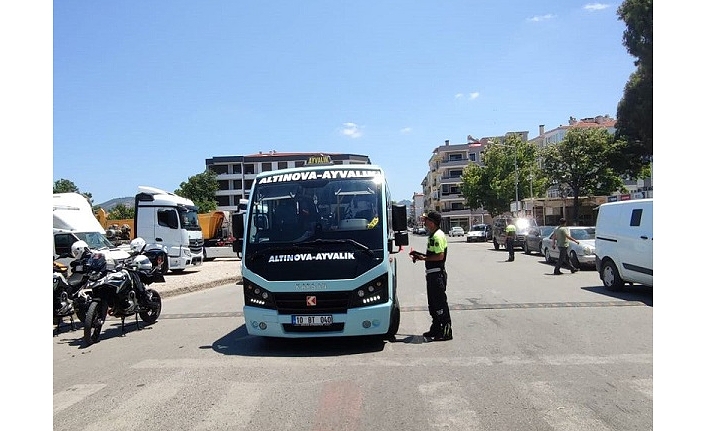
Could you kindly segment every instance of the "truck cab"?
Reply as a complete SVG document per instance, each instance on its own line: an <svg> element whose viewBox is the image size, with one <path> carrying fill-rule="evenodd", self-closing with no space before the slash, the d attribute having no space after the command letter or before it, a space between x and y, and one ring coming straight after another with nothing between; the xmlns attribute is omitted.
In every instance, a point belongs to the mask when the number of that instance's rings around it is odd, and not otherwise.
<svg viewBox="0 0 706 431"><path fill-rule="evenodd" d="M135 235L142 238L149 244L155 244L167 247L168 257L166 262L167 268L163 268L162 273L167 269L173 272L180 272L187 268L192 268L201 265L203 261L203 236L198 216L198 209L191 200L156 188L145 186L138 186L138 193L135 198L135 215L134 219Z"/></svg>

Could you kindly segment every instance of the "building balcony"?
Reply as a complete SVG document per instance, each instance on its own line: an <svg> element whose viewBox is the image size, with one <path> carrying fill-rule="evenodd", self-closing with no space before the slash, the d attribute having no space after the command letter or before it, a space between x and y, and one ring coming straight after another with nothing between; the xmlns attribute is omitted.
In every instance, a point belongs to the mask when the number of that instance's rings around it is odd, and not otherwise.
<svg viewBox="0 0 706 431"><path fill-rule="evenodd" d="M459 167L464 167L468 165L472 161L468 158L464 158L460 159L450 159L442 160L440 164L440 168Z"/></svg>
<svg viewBox="0 0 706 431"><path fill-rule="evenodd" d="M462 180L460 176L454 176L452 177L442 177L439 182L441 184L461 184Z"/></svg>

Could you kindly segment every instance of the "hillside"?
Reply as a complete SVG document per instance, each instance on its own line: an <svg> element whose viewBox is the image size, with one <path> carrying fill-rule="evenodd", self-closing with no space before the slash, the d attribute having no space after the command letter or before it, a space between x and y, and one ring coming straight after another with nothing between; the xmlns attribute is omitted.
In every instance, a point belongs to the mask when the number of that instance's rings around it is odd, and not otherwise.
<svg viewBox="0 0 706 431"><path fill-rule="evenodd" d="M105 202L99 204L95 204L94 207L99 207L103 208L107 212L111 211L116 205L121 204L127 207L134 207L134 197L124 197L122 198L114 198Z"/></svg>

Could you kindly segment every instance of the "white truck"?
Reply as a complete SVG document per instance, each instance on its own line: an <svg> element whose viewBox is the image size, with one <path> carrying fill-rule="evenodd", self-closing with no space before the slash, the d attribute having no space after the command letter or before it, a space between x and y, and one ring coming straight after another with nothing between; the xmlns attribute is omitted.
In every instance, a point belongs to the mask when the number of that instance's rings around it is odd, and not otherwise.
<svg viewBox="0 0 706 431"><path fill-rule="evenodd" d="M89 202L85 197L77 193L54 193L53 198L53 258L65 264L74 259L71 253L71 245L78 240L84 240L93 251L99 251L105 254L109 268L130 256L126 247L117 247L107 239L106 232L96 218Z"/></svg>
<svg viewBox="0 0 706 431"><path fill-rule="evenodd" d="M143 238L148 244L154 244L165 246L169 257L162 268L162 273L169 271L180 272L187 268L199 267L203 262L203 236L198 217L198 209L191 200L157 188L146 186L138 186L138 193L135 197L135 206L134 227L135 237Z"/></svg>

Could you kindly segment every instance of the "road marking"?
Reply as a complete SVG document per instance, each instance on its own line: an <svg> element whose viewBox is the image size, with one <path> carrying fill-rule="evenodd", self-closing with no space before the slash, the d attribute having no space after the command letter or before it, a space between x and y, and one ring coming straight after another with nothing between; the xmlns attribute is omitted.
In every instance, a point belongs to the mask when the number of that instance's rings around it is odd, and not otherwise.
<svg viewBox="0 0 706 431"><path fill-rule="evenodd" d="M192 429L195 431L220 429L237 430L245 430L249 428L252 415L257 410L261 395L263 384L237 381L231 383L227 392L220 398L219 402L209 409L206 415L201 418L201 422Z"/></svg>
<svg viewBox="0 0 706 431"><path fill-rule="evenodd" d="M113 431L125 430L126 431L134 431L137 424L145 423L150 419L154 411L158 411L161 405L165 404L178 394L180 393L185 384L183 380L177 376L171 376L170 378L156 383L147 385L140 390L134 392L133 396L116 405L114 409L102 416L100 420L91 424L84 429L87 431L105 431L106 427Z"/></svg>
<svg viewBox="0 0 706 431"><path fill-rule="evenodd" d="M422 395L424 399L424 405L428 406L427 413L429 426L431 429L446 430L460 430L469 431L482 429L478 416L476 411L470 408L470 403L465 397L465 390L459 386L459 382L447 381L443 381L419 385L418 390Z"/></svg>
<svg viewBox="0 0 706 431"><path fill-rule="evenodd" d="M107 386L104 384L78 384L70 387L63 391L53 395L53 414L56 414L77 403Z"/></svg>
<svg viewBox="0 0 706 431"><path fill-rule="evenodd" d="M538 381L527 384L517 382L518 386L525 395L541 413L548 424L555 430L568 431L610 431L611 429L597 417L595 412L587 407L573 403L562 394L558 394L554 391L549 382Z"/></svg>
<svg viewBox="0 0 706 431"><path fill-rule="evenodd" d="M440 356L407 358L396 360L367 357L363 359L352 359L346 362L346 367L416 367L423 366L433 367L444 366L461 367L535 365L558 366L608 365L613 364L653 364L653 354L648 354L621 354L602 356L573 354L563 355L489 357L485 356L459 357L444 357ZM140 361L130 367L136 369L204 369L224 367L279 366L317 367L340 366L340 359L323 357L304 357L300 358L280 357L240 357L236 365L228 357L214 358L151 359Z"/></svg>
<svg viewBox="0 0 706 431"><path fill-rule="evenodd" d="M450 304L449 308L454 311L463 310L489 310L512 309L528 309L551 308L576 308L609 307L649 306L643 302L639 301L596 301L592 302L568 302L546 303L510 303L488 304ZM234 311L232 312L213 312L197 313L161 314L159 319L178 319L209 318L224 317L228 318L237 317L243 317L243 312ZM414 312L421 311L428 312L428 306L423 306L411 306L401 307L401 312Z"/></svg>

